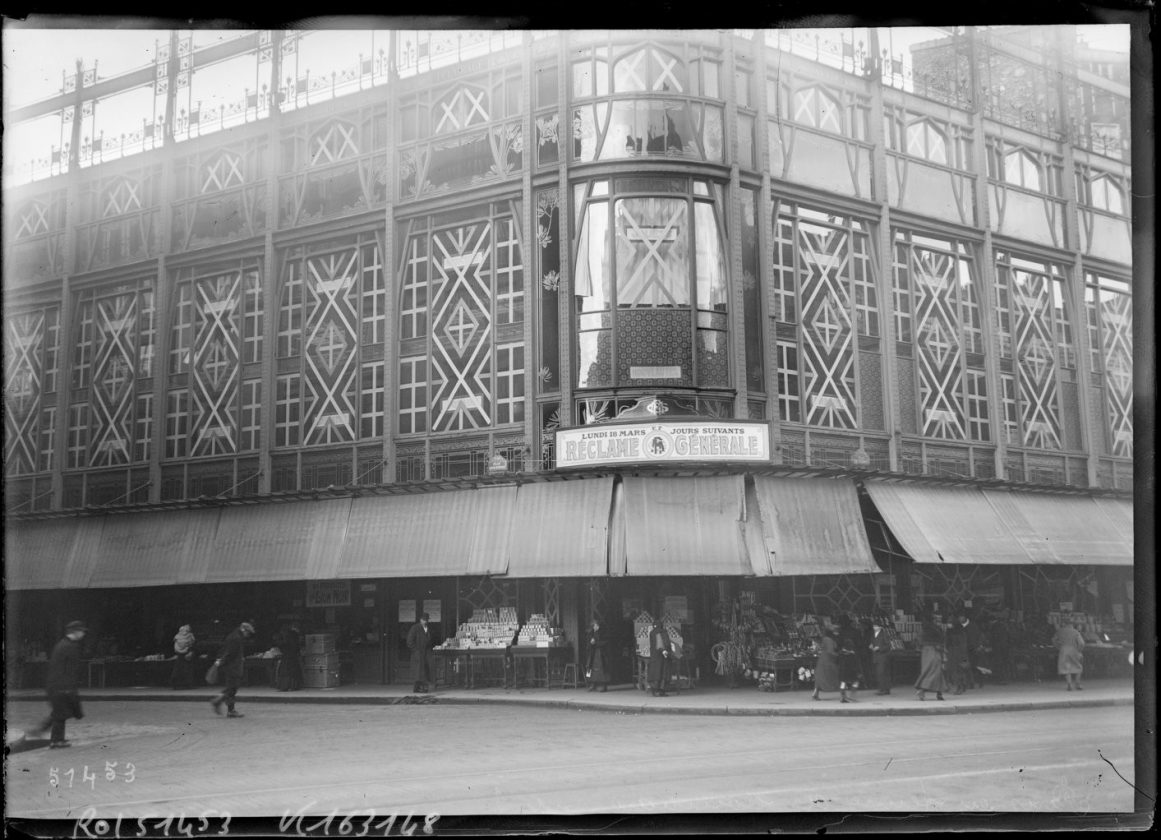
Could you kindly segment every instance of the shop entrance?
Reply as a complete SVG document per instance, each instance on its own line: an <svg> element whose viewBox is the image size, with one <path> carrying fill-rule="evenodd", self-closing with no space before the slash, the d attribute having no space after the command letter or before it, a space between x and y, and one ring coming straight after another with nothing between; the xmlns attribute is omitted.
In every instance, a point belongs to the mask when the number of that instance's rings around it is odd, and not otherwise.
<svg viewBox="0 0 1161 840"><path fill-rule="evenodd" d="M410 629L425 611L430 615L429 626L433 633L433 644L440 644L447 636L455 634L456 625L454 584L450 586L446 580L428 579L392 580L390 596L386 601L384 644L386 652L386 671L384 683L403 684L412 682L411 652L407 645L407 636Z"/></svg>

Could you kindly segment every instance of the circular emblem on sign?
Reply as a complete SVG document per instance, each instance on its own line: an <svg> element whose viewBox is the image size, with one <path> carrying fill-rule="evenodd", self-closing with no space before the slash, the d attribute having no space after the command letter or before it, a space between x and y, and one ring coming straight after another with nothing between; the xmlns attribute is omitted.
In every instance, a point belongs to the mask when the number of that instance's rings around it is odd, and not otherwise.
<svg viewBox="0 0 1161 840"><path fill-rule="evenodd" d="M644 440L644 452L648 457L655 458L663 458L672 450L672 440L669 434L662 431L654 431L646 436Z"/></svg>

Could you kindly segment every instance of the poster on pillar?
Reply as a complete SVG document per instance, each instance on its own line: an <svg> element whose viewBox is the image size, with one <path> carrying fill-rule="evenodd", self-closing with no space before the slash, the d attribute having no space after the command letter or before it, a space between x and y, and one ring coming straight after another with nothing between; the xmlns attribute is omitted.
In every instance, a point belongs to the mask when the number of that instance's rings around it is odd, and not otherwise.
<svg viewBox="0 0 1161 840"><path fill-rule="evenodd" d="M437 623L441 622L441 601L437 599L429 599L423 601L423 608L422 612L427 614L431 623Z"/></svg>
<svg viewBox="0 0 1161 840"><path fill-rule="evenodd" d="M417 620L416 601L412 600L401 600L399 603L399 613L398 622L412 624Z"/></svg>

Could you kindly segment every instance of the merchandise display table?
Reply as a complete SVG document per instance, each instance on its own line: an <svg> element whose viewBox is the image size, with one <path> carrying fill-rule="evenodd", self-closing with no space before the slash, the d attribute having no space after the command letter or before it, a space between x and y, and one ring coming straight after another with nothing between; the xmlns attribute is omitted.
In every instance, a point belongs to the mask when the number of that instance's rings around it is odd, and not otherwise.
<svg viewBox="0 0 1161 840"><path fill-rule="evenodd" d="M514 646L503 648L477 648L437 649L433 651L444 663L444 684L454 684L468 688L501 686L506 687L549 687L553 673L571 661L571 648L564 646L551 647Z"/></svg>

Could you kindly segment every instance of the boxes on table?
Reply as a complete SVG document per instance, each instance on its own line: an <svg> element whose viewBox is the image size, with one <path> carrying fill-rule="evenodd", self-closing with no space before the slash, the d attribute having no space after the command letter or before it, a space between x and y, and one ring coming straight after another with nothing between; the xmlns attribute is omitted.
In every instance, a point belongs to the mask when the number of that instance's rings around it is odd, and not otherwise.
<svg viewBox="0 0 1161 840"><path fill-rule="evenodd" d="M307 654L327 654L336 652L336 634L308 634L305 638L305 648L304 652Z"/></svg>

